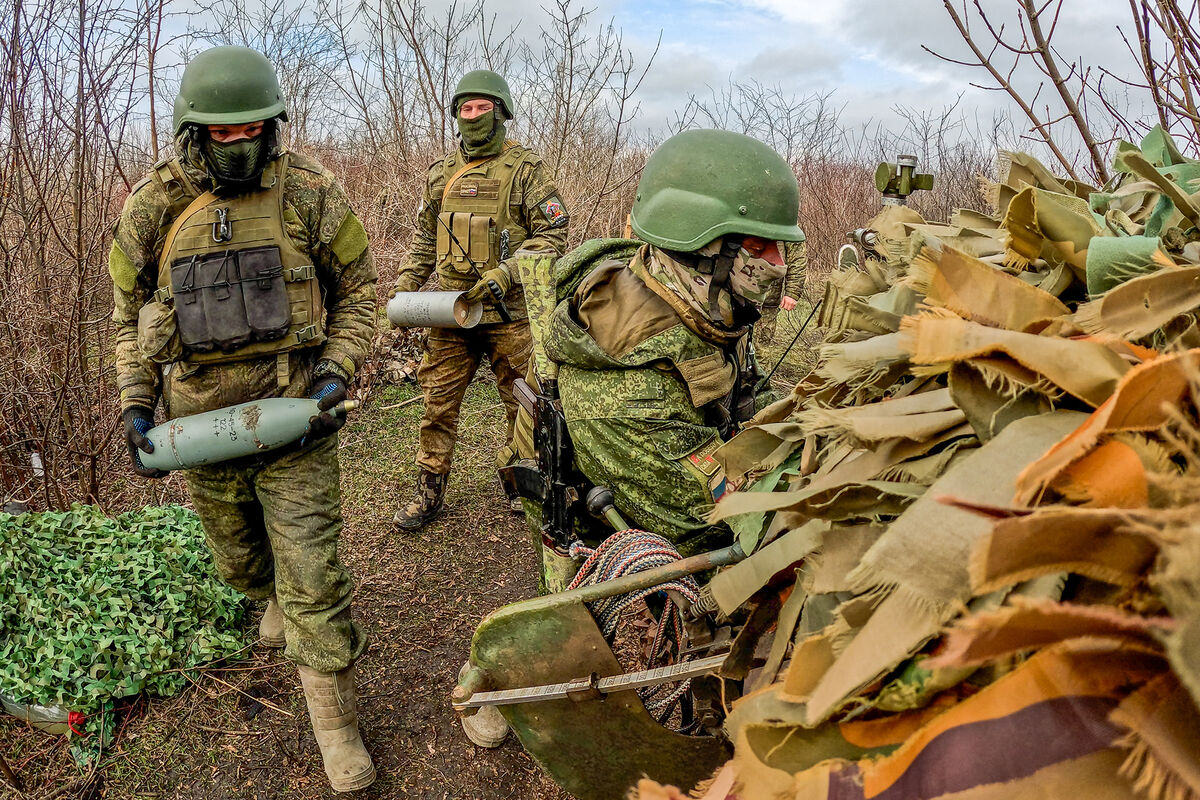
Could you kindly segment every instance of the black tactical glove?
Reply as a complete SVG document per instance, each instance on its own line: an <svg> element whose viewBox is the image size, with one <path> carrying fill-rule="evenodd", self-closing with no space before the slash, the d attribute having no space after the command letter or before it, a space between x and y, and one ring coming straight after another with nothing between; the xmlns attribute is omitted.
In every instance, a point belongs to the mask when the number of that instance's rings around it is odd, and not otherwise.
<svg viewBox="0 0 1200 800"><path fill-rule="evenodd" d="M326 373L314 379L311 398L319 401L318 406L322 413L310 418L308 430L302 440L301 444L327 436L339 430L345 423L345 417L333 415L327 412L348 397L347 385L341 377Z"/></svg>
<svg viewBox="0 0 1200 800"><path fill-rule="evenodd" d="M138 452L152 453L155 449L153 443L144 435L154 426L153 411L148 408L140 406L131 406L123 412L122 416L127 443L133 468L138 475L149 478L161 478L167 475L167 471L143 466Z"/></svg>

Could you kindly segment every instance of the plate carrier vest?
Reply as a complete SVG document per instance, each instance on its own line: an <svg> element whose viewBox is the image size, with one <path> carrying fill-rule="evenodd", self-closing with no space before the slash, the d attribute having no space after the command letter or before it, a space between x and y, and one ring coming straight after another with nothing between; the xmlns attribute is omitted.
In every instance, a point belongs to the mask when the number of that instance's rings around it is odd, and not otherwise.
<svg viewBox="0 0 1200 800"><path fill-rule="evenodd" d="M436 263L442 286L445 290L462 291L469 289L480 279L472 267L472 261L480 273L494 267L514 253L528 236L528 231L515 217L526 200L515 181L520 164L532 155L527 148L510 141L499 155L486 158L469 160L455 171L459 156L451 154L442 163L445 182L437 226Z"/></svg>
<svg viewBox="0 0 1200 800"><path fill-rule="evenodd" d="M283 227L284 178L290 158L285 154L267 164L262 181L264 188L232 197L220 197L210 192L200 192L187 178L176 158L156 164L152 176L170 202L168 214L176 217L167 234L160 256L155 301L172 304L184 351L183 360L193 364L225 363L272 355L278 357L298 348L317 346L325 341L321 290L310 257L298 249Z"/></svg>

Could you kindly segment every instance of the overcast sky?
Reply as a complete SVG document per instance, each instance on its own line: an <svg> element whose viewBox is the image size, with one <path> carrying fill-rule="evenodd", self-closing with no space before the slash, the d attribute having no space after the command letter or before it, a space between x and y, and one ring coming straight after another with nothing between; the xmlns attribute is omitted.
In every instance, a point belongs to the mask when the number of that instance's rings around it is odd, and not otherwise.
<svg viewBox="0 0 1200 800"><path fill-rule="evenodd" d="M869 119L893 119L890 109L897 105L935 109L951 104L962 94L960 109L988 120L995 109L1014 109L1003 94L972 88L970 82L988 82L986 73L938 60L920 48L922 44L951 57L966 59L971 56L940 0L595 0L598 16L612 16L635 51L650 52L661 29L663 44L641 93L646 124L653 126L666 120L691 91L724 84L727 79L753 79L797 93L834 90L845 120L854 124ZM1135 65L1117 31L1117 25L1128 26L1129 8L1125 0L1065 0L1054 40L1066 58L1081 55L1129 78ZM1015 0L983 0L982 5L997 23L1016 24ZM527 23L536 19L538 0L500 0L527 13Z"/></svg>
<svg viewBox="0 0 1200 800"><path fill-rule="evenodd" d="M954 59L972 58L940 0L575 0L575 8L594 7L592 25L612 23L623 32L625 46L645 63L661 34L661 47L636 98L642 110L636 127L661 133L694 94L702 96L730 81L754 80L796 96L831 92L843 124L851 128L874 122L896 131L900 124L895 107L937 111L957 103L957 112L986 130L996 113L1008 113L1020 134L1029 125L1004 93L972 87L971 82L992 85L985 71L942 61L922 49L923 45ZM1053 40L1066 65L1082 55L1089 66L1102 66L1121 77L1134 78L1136 65L1117 29L1130 27L1128 0L1064 0ZM535 39L541 26L549 24L544 6L555 0L486 0L486 10L497 15L500 29L515 25L519 38ZM979 0L994 23L1012 31L1018 20L1016 0ZM1015 78L1027 96L1035 92L1039 76L1029 66ZM974 0L969 0L972 28L986 47L991 41L973 9ZM435 19L456 0L423 0ZM1142 94L1133 90L1125 100L1138 112L1146 110ZM1057 99L1047 86L1041 97L1057 106ZM1076 143L1061 142L1070 150Z"/></svg>

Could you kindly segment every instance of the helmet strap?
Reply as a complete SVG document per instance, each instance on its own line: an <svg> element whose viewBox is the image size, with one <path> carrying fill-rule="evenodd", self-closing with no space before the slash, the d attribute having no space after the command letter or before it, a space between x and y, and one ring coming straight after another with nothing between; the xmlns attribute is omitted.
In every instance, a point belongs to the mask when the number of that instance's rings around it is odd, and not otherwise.
<svg viewBox="0 0 1200 800"><path fill-rule="evenodd" d="M481 147L488 145L494 140L499 129L501 120L498 117L498 107L493 109L491 114L492 124L492 128L486 139L481 143Z"/></svg>
<svg viewBox="0 0 1200 800"><path fill-rule="evenodd" d="M736 233L724 235L718 253L711 255L701 255L694 251L690 252L670 250L666 251L673 259L703 275L710 276L708 300L708 316L715 322L721 322L719 299L722 290L729 293L736 323L746 316L744 306L748 306L750 311L755 311L752 303L745 302L733 292L730 277L737 257L741 249L744 236Z"/></svg>
<svg viewBox="0 0 1200 800"><path fill-rule="evenodd" d="M710 256L697 257L696 268L702 274L711 275L708 303L709 316L715 320L720 319L719 295L723 290L733 296L730 277L736 258L741 248L743 236L731 234L724 237L718 253Z"/></svg>

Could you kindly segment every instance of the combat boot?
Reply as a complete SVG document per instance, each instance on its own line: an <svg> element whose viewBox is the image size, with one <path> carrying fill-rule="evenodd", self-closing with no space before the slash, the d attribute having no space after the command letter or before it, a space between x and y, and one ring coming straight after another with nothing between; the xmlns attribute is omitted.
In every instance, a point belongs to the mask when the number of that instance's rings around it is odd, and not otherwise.
<svg viewBox="0 0 1200 800"><path fill-rule="evenodd" d="M422 470L417 479L417 488L416 495L410 503L395 513L393 520L395 527L406 530L418 530L438 516L442 510L447 476Z"/></svg>
<svg viewBox="0 0 1200 800"><path fill-rule="evenodd" d="M286 644L284 632L284 620L281 608L276 598L272 596L268 601L267 606L259 625L260 642L267 648L283 648Z"/></svg>
<svg viewBox="0 0 1200 800"><path fill-rule="evenodd" d="M354 670L352 666L335 673L323 673L304 666L298 666L299 672L315 737L321 753L324 769L334 791L349 792L365 788L375 781L375 770L371 759L364 746L358 729Z"/></svg>
<svg viewBox="0 0 1200 800"><path fill-rule="evenodd" d="M483 706L470 716L461 717L464 732L469 740L478 746L486 748L496 748L502 744L508 733L509 727L505 719L495 706ZM460 681L470 667L470 661L463 664L459 674Z"/></svg>

